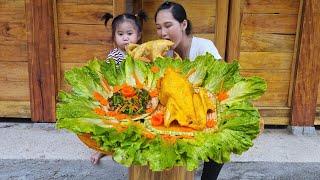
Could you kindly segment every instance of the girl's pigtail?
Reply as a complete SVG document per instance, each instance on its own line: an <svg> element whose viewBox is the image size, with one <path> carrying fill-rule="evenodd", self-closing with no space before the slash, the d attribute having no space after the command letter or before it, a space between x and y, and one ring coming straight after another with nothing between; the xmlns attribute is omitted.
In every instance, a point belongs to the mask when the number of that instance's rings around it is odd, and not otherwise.
<svg viewBox="0 0 320 180"><path fill-rule="evenodd" d="M105 13L101 18L101 20L104 20L105 27L106 26L108 21L113 18L113 15L109 13Z"/></svg>
<svg viewBox="0 0 320 180"><path fill-rule="evenodd" d="M136 14L138 15L136 15L140 22L142 23L143 21L146 22L148 17L147 18L147 14L142 10L141 10Z"/></svg>

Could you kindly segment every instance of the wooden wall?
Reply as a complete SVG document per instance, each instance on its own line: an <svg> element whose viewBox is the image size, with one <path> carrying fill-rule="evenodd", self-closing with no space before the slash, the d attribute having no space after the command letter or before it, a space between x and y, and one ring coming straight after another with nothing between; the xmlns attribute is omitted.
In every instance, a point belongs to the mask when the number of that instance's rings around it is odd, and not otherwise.
<svg viewBox="0 0 320 180"><path fill-rule="evenodd" d="M0 117L19 117L30 118L30 103L28 71L27 45L26 26L25 0L16 0L12 1L4 0L0 0Z"/></svg>
<svg viewBox="0 0 320 180"><path fill-rule="evenodd" d="M94 57L102 59L106 58L106 52L113 48L111 34L111 29L110 22L107 30L103 24L105 23L101 19L102 15L107 12L114 14L113 4L113 0L88 0L84 1L72 0L57 0L57 22L59 38L58 37L59 51L59 58L61 70L60 73L61 76L60 81L60 89L67 89L63 76L64 72L69 69L76 66L81 66L86 62Z"/></svg>

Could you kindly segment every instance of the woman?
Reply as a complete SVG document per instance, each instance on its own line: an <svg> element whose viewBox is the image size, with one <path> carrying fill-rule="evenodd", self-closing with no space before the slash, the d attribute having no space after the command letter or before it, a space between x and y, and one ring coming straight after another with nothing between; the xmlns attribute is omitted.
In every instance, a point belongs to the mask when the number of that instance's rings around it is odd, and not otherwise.
<svg viewBox="0 0 320 180"><path fill-rule="evenodd" d="M221 59L217 49L212 41L206 39L195 37L191 34L191 22L187 18L186 12L182 5L172 2L165 2L159 7L155 14L155 20L157 31L157 33L160 38L170 40L174 42L173 50L177 52L181 57L182 59L189 58L192 62L198 55L202 55L207 52L211 53L217 59Z"/></svg>
<svg viewBox="0 0 320 180"><path fill-rule="evenodd" d="M177 52L181 57L183 59L189 58L192 62L198 55L202 55L208 52L212 54L216 59L222 59L218 52L218 51L214 44L209 40L201 38L195 37L191 34L191 24L187 17L186 12L182 5L172 2L165 2L158 8L155 14L155 21L157 29L157 33L160 38L170 40L174 43L173 50ZM211 179L217 179L218 176L223 164L219 164L211 160L209 162L205 162L201 178L202 180ZM211 114L210 115L206 118L210 118Z"/></svg>

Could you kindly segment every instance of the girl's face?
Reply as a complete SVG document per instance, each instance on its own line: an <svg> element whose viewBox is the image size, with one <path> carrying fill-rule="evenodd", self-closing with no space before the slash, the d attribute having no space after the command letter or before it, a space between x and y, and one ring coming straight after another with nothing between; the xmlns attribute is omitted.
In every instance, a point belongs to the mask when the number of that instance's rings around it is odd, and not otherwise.
<svg viewBox="0 0 320 180"><path fill-rule="evenodd" d="M181 23L174 18L170 10L168 9L164 9L166 10L160 10L157 15L156 18L156 22L157 34L160 38L170 40L174 42L173 50L174 49L180 44L180 43L182 39L185 34L185 30L187 26L187 21L185 20L182 22Z"/></svg>
<svg viewBox="0 0 320 180"><path fill-rule="evenodd" d="M115 36L114 38L116 46L122 50L125 51L125 47L130 43L137 43L139 40L141 36L140 37L140 33L138 33L137 29L133 23L126 21L124 21L118 25L116 30L115 32Z"/></svg>

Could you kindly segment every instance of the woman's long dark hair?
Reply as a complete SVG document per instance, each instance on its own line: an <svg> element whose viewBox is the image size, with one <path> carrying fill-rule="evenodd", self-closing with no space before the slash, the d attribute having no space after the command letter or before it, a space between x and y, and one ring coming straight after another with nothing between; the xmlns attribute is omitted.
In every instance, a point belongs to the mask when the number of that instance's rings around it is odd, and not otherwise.
<svg viewBox="0 0 320 180"><path fill-rule="evenodd" d="M181 23L185 20L187 20L186 34L188 35L191 34L192 30L192 26L190 20L187 19L187 15L185 10L183 6L180 4L173 2L172 2L167 1L160 5L155 14L155 18L154 16L155 21L158 14L161 10L164 10L169 9L171 12L174 18L175 19L179 22Z"/></svg>

